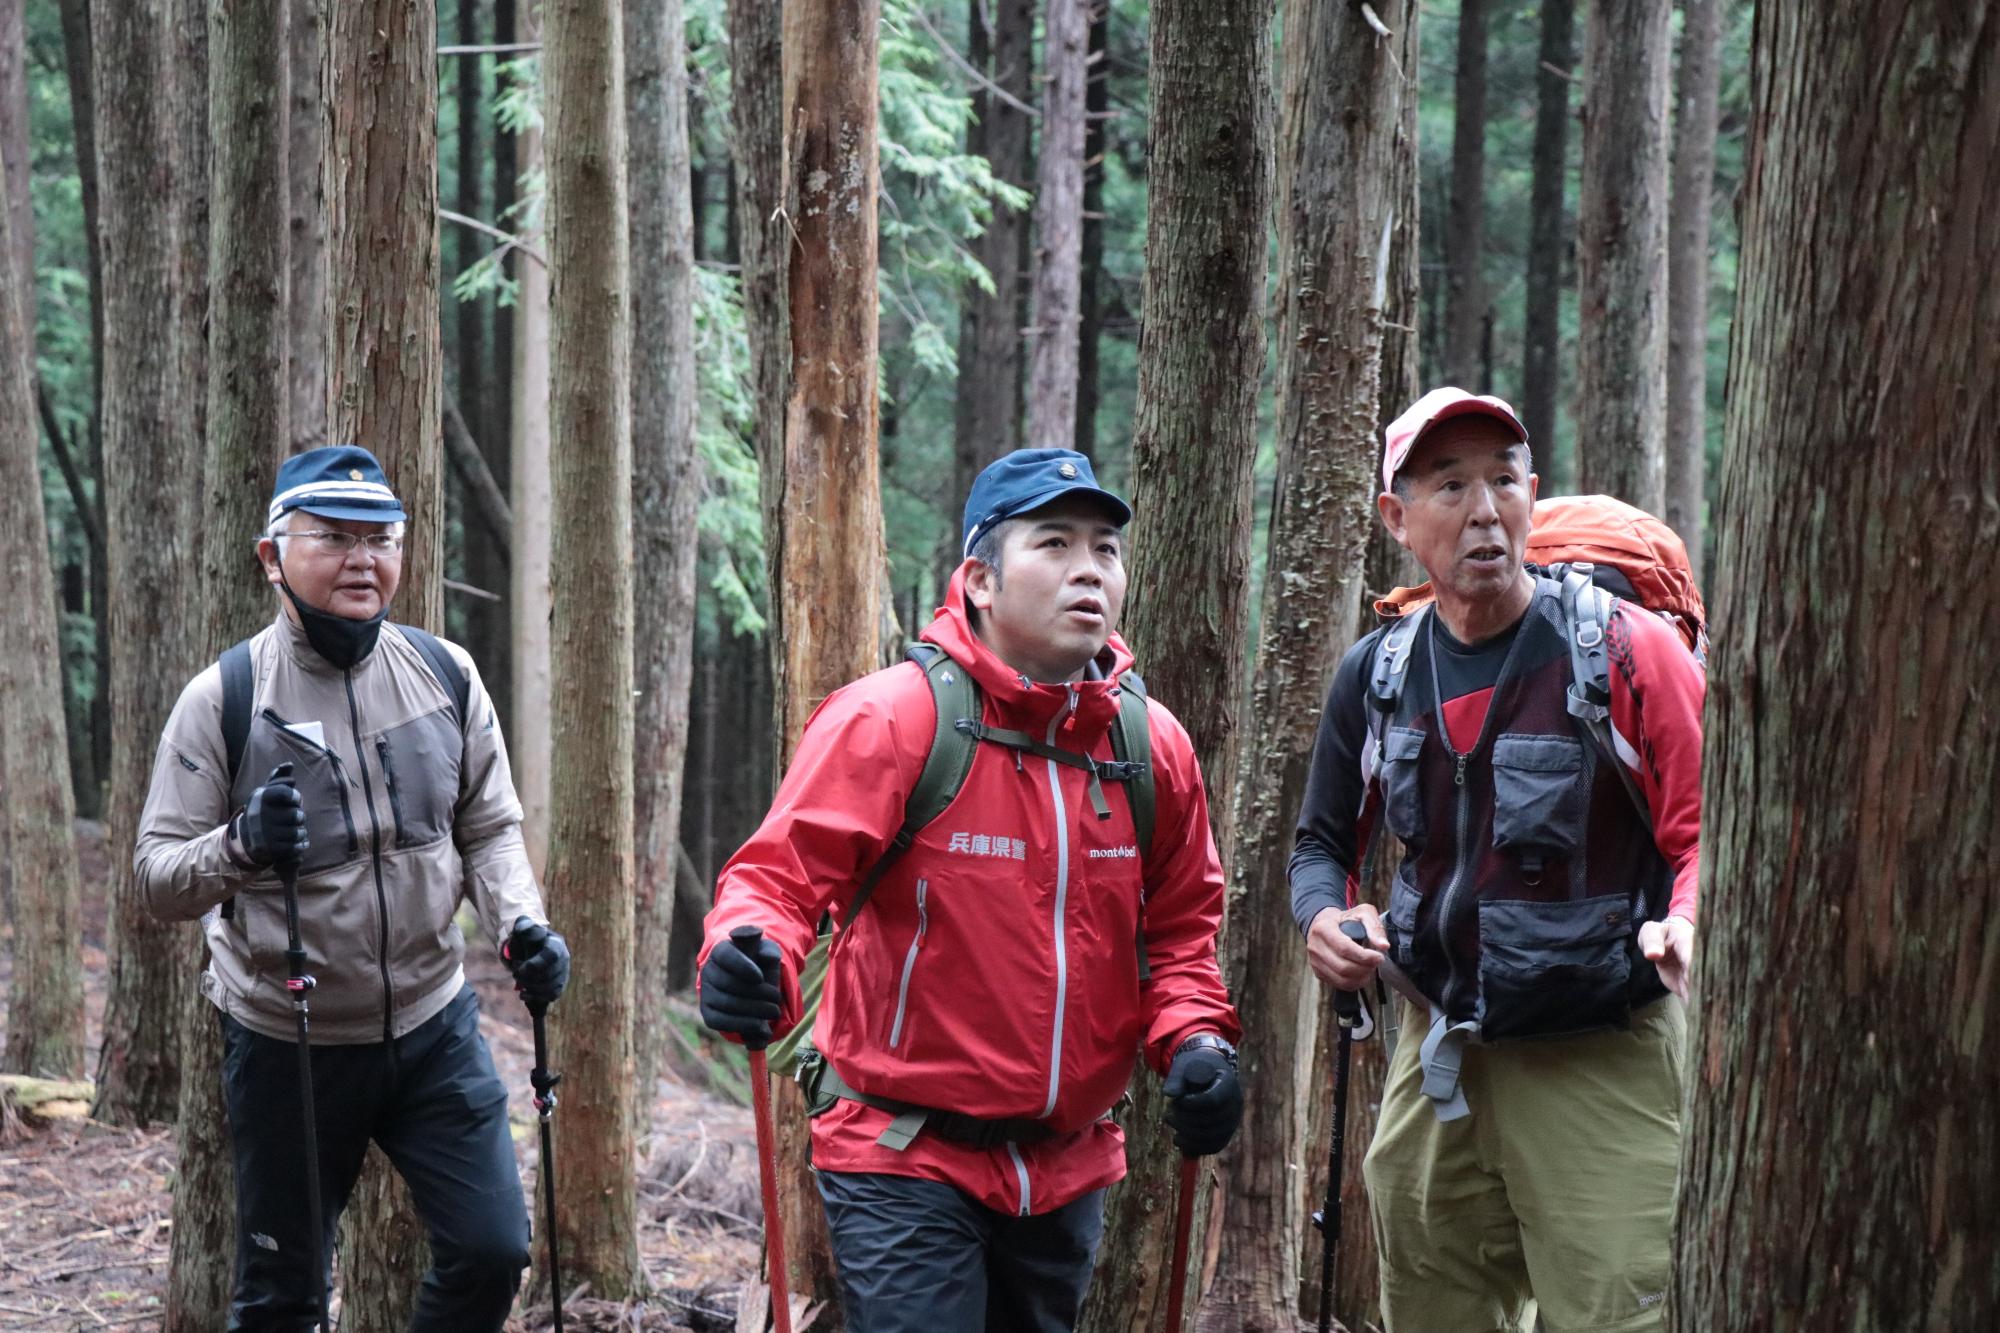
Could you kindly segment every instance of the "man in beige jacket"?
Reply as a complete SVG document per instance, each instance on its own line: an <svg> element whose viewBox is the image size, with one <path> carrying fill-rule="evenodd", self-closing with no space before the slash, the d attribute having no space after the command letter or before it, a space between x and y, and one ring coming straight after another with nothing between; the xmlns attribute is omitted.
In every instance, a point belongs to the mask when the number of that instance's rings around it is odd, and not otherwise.
<svg viewBox="0 0 2000 1333"><path fill-rule="evenodd" d="M161 740L134 853L140 886L155 915L203 922L211 959L201 990L218 1009L225 1047L223 1077L236 1168L238 1256L230 1330L296 1330L314 1327L329 1253L311 1254L295 1016L287 986L287 920L278 864L296 862L300 934L310 973L312 1083L323 1206L321 1233L329 1242L371 1139L405 1177L428 1230L435 1265L425 1277L412 1330L500 1330L528 1259L528 1222L507 1123L506 1093L478 1030L478 999L465 979L457 906L469 899L484 935L497 942L546 919L521 836L521 813L493 706L464 650L385 619L400 578L405 514L372 454L344 445L310 451L284 463L257 552L283 613L185 687ZM508 959L524 999L553 1002L568 979L568 946L552 931L536 954Z"/></svg>

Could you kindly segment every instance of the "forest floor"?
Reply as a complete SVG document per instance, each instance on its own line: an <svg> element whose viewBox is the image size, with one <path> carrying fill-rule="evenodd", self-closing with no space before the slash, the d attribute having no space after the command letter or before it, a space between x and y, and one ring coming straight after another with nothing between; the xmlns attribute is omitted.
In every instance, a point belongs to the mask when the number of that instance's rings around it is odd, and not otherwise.
<svg viewBox="0 0 2000 1333"><path fill-rule="evenodd" d="M173 1127L118 1129L75 1115L42 1121L0 1109L0 1330L70 1330L157 1327L166 1286L175 1146ZM646 1301L619 1303L592 1300L587 1290L565 1298L565 1325L579 1330L736 1330L739 1295L756 1278L760 1249L760 1207L752 1114L746 1105L708 1085L706 1057L690 1045L669 1051L638 1171L640 1252L653 1294ZM510 1096L510 1115L524 1186L536 1214L537 1266L542 1262L538 1175L539 1139L529 1080L533 1051L530 1024L494 951L477 942L468 950L467 970L482 999L481 1025ZM104 942L106 863L102 827L80 821L78 842L86 889L84 933L90 1070L95 1070L106 986ZM553 1326L546 1296L518 1308L508 1333L538 1333ZM10 941L0 952L0 1030L3 1026L12 966ZM560 1164L563 1118L559 1105L552 1122ZM565 1097L585 1095L565 1085Z"/></svg>

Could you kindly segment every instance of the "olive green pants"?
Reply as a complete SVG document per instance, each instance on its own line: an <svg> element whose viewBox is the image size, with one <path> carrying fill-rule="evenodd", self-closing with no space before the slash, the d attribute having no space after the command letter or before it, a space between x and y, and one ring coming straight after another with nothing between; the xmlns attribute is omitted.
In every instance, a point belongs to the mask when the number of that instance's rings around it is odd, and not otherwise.
<svg viewBox="0 0 2000 1333"><path fill-rule="evenodd" d="M1391 1063L1377 1131L1365 1161L1387 1333L1523 1333L1538 1313L1544 1333L1646 1333L1663 1327L1679 1148L1685 1007L1670 996L1640 1011L1629 1030L1465 1048L1460 1081L1472 1114L1441 1124L1421 1089L1418 1049L1428 1017L1405 1004L1401 1040Z"/></svg>

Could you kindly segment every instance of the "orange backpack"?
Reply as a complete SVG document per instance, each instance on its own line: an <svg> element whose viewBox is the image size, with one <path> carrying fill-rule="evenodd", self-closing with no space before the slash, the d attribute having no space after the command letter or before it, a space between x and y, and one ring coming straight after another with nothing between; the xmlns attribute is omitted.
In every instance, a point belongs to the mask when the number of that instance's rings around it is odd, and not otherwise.
<svg viewBox="0 0 2000 1333"><path fill-rule="evenodd" d="M1697 661L1705 663L1707 650L1706 615L1683 541L1666 523L1646 511L1607 495L1560 496L1536 503L1524 559L1560 577L1558 566L1587 564L1598 570L1615 569L1632 588L1634 602L1671 622ZM1375 603L1377 612L1387 618L1398 618L1433 599L1427 582L1412 588L1397 588Z"/></svg>

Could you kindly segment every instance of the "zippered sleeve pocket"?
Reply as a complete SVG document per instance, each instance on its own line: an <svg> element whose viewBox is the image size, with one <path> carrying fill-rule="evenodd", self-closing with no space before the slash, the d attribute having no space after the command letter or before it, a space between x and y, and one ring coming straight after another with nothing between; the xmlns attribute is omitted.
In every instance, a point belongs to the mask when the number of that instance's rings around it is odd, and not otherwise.
<svg viewBox="0 0 2000 1333"><path fill-rule="evenodd" d="M920 878L915 883L916 929L904 958L899 981L896 1004L888 1044L892 1050L900 1045L907 1015L910 986L918 957L924 946L928 923L927 912L928 880Z"/></svg>

